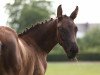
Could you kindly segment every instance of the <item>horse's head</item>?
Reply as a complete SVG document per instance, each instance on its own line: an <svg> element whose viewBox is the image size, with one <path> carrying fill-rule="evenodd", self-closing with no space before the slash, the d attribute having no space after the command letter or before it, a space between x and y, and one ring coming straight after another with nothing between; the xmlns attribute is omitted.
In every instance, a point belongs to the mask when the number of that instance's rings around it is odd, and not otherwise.
<svg viewBox="0 0 100 75"><path fill-rule="evenodd" d="M61 5L59 5L57 11L57 23L58 21L57 26L57 35L59 44L62 46L67 54L68 58L71 59L71 60L77 58L75 57L78 52L78 48L76 40L76 34L78 30L77 26L75 25L74 20L76 18L78 11L78 5L76 8L71 14L69 17L65 15L62 15L62 10Z"/></svg>

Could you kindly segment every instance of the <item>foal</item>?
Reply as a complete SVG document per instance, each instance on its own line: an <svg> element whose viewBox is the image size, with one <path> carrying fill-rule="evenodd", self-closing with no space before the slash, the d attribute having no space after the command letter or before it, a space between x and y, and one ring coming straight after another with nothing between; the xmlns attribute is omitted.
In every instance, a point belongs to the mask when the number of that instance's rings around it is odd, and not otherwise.
<svg viewBox="0 0 100 75"><path fill-rule="evenodd" d="M64 49L67 54L68 58L72 60L74 60L75 59L78 52L78 47L76 41L76 34L78 29L74 22L75 17L76 18L78 11L78 7L72 12L70 16L62 15L62 10L61 5L59 5L57 11L57 19L52 19L44 23L38 24L35 26L28 29L22 33L18 35L17 34L14 30L8 27L1 26L0 29L0 75L44 75L46 70L47 64L47 63L46 59L48 54L57 43L59 43Z"/></svg>

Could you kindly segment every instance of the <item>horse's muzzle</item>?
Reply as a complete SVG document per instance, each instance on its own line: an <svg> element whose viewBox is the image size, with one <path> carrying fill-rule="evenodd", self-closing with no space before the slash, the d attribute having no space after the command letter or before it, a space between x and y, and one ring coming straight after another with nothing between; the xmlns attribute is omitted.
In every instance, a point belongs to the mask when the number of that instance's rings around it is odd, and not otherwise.
<svg viewBox="0 0 100 75"><path fill-rule="evenodd" d="M67 54L69 60L77 61L75 60L77 60L76 56L77 56L79 50L77 45L75 43L73 44L72 45L68 53Z"/></svg>

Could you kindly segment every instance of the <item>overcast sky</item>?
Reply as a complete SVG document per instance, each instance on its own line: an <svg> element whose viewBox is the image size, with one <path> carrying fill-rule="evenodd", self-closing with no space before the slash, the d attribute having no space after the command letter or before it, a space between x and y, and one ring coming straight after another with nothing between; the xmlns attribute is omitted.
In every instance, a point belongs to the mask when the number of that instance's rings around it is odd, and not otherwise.
<svg viewBox="0 0 100 75"><path fill-rule="evenodd" d="M56 13L56 9L59 4L62 4L63 12L63 14L65 14L69 16L71 12L75 9L76 6L79 6L79 12L77 17L75 21L77 23L84 23L88 22L89 23L100 23L100 0L50 0L53 1L53 8ZM4 8L5 4L10 1L11 2L14 0L0 0L0 25L5 25L8 18L8 16L5 12L6 10Z"/></svg>

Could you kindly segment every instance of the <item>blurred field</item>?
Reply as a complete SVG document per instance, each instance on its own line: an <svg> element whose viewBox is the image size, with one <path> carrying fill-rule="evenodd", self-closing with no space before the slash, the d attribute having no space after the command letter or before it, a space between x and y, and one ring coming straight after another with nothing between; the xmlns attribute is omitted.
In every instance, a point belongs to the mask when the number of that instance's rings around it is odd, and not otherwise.
<svg viewBox="0 0 100 75"><path fill-rule="evenodd" d="M48 63L47 72L46 70L46 75L100 75L100 62L82 62L74 63L70 63L66 62L68 63Z"/></svg>

